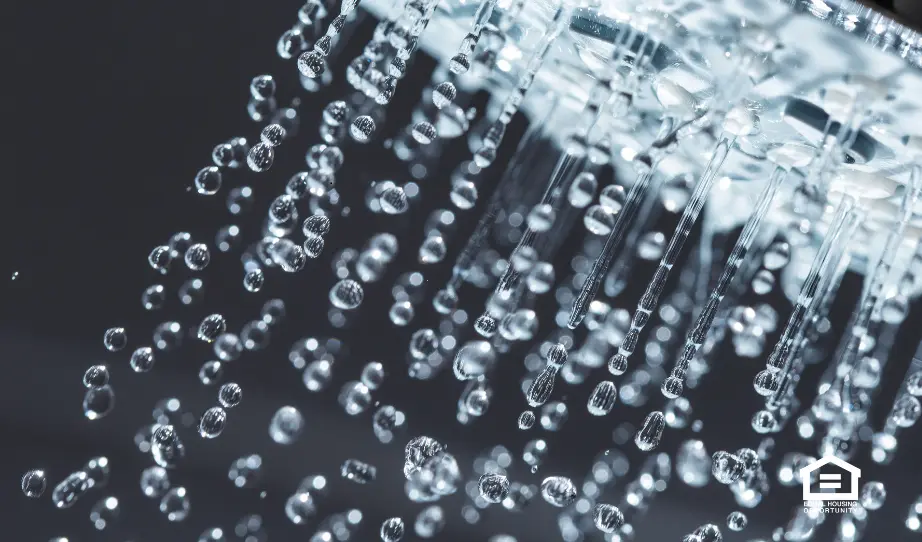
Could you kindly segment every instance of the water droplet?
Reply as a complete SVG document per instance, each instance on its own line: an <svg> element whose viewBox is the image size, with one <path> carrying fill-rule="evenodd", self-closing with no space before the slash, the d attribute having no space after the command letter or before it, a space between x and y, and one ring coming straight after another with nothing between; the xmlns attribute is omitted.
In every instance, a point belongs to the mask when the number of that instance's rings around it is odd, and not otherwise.
<svg viewBox="0 0 922 542"><path fill-rule="evenodd" d="M425 462L443 451L446 447L434 439L426 436L420 436L412 439L408 442L405 448L405 456L404 475L408 479L415 473L419 471L422 466Z"/></svg>
<svg viewBox="0 0 922 542"><path fill-rule="evenodd" d="M285 128L278 124L268 124L261 132L261 142L272 147L279 147L287 136Z"/></svg>
<svg viewBox="0 0 922 542"><path fill-rule="evenodd" d="M697 538L697 542L722 542L722 534L720 530L716 525L711 524L707 524L699 527L694 531L693 535Z"/></svg>
<svg viewBox="0 0 922 542"><path fill-rule="evenodd" d="M200 302L204 296L204 284L202 280L197 278L186 280L178 290L178 297L183 305L191 305Z"/></svg>
<svg viewBox="0 0 922 542"><path fill-rule="evenodd" d="M484 375L493 365L496 358L492 347L488 341L472 341L467 343L459 350L455 356L453 364L453 370L455 377L459 380L470 380Z"/></svg>
<svg viewBox="0 0 922 542"><path fill-rule="evenodd" d="M711 459L707 452L704 443L699 440L689 440L682 443L676 457L676 471L682 481L686 484L692 487L704 487L710 479Z"/></svg>
<svg viewBox="0 0 922 542"><path fill-rule="evenodd" d="M83 383L86 388L93 389L101 388L107 385L109 381L109 372L105 365L95 365L89 368L88 368L83 377Z"/></svg>
<svg viewBox="0 0 922 542"><path fill-rule="evenodd" d="M386 375L383 364L377 361L373 361L368 363L363 367L360 378L362 384L363 384L370 390L375 390L379 388L383 382Z"/></svg>
<svg viewBox="0 0 922 542"><path fill-rule="evenodd" d="M409 349L411 355L416 359L423 360L434 354L438 349L438 338L434 331L430 329L419 329L411 337Z"/></svg>
<svg viewBox="0 0 922 542"><path fill-rule="evenodd" d="M447 254L447 246L444 239L441 235L435 234L427 237L420 246L418 259L420 263L429 265L441 262Z"/></svg>
<svg viewBox="0 0 922 542"><path fill-rule="evenodd" d="M147 288L142 294L142 305L145 310L156 310L162 307L166 297L164 286L156 284Z"/></svg>
<svg viewBox="0 0 922 542"><path fill-rule="evenodd" d="M252 208L254 200L253 192L251 188L247 186L235 188L229 192L226 204L228 209L231 214L236 215L242 214L247 212Z"/></svg>
<svg viewBox="0 0 922 542"><path fill-rule="evenodd" d="M900 324L905 320L909 312L909 300L907 296L903 295L895 295L884 300L881 307L881 319L888 324Z"/></svg>
<svg viewBox="0 0 922 542"><path fill-rule="evenodd" d="M104 530L114 522L118 518L119 512L119 503L117 498L111 496L102 499L95 504L91 509L89 516L91 522L97 530Z"/></svg>
<svg viewBox="0 0 922 542"><path fill-rule="evenodd" d="M225 333L216 339L214 343L213 350L216 356L222 361L233 361L238 359L243 350L243 347L238 336L231 333Z"/></svg>
<svg viewBox="0 0 922 542"><path fill-rule="evenodd" d="M548 503L556 507L562 508L568 506L574 502L577 496L577 490L573 482L569 478L561 476L551 476L544 479L541 485L541 494L543 499Z"/></svg>
<svg viewBox="0 0 922 542"><path fill-rule="evenodd" d="M307 389L312 392L319 392L326 388L332 378L332 366L329 360L317 360L307 365L303 373L303 381Z"/></svg>
<svg viewBox="0 0 922 542"><path fill-rule="evenodd" d="M276 91L276 84L273 77L267 74L265 75L260 75L253 78L250 84L250 90L252 98L259 100L264 100L274 96Z"/></svg>
<svg viewBox="0 0 922 542"><path fill-rule="evenodd" d="M269 429L269 433L272 440L279 444L285 445L292 444L300 435L303 429L304 421L303 417L296 407L286 406L279 409L273 416L270 422Z"/></svg>
<svg viewBox="0 0 922 542"><path fill-rule="evenodd" d="M140 485L143 494L150 498L160 498L169 490L171 483L168 476L168 472L163 468L159 466L152 466L143 470L140 479Z"/></svg>
<svg viewBox="0 0 922 542"><path fill-rule="evenodd" d="M337 308L344 310L351 310L357 308L362 303L364 296L364 292L362 286L356 281L349 279L345 279L336 283L330 291L329 296L330 302Z"/></svg>
<svg viewBox="0 0 922 542"><path fill-rule="evenodd" d="M242 389L237 383L229 382L220 387L218 397L219 403L226 408L234 408L239 404L242 398Z"/></svg>
<svg viewBox="0 0 922 542"><path fill-rule="evenodd" d="M350 381L343 386L338 397L339 402L347 414L351 416L357 415L365 411L371 404L372 400L369 388L363 383L356 381Z"/></svg>
<svg viewBox="0 0 922 542"><path fill-rule="evenodd" d="M432 96L432 102L439 110L450 104L455 98L457 94L457 91L454 85L450 82L444 82L439 84L433 89Z"/></svg>
<svg viewBox="0 0 922 542"><path fill-rule="evenodd" d="M314 79L323 74L325 70L325 63L324 56L316 50L313 50L300 55L297 61L297 67L300 73L306 77Z"/></svg>
<svg viewBox="0 0 922 542"><path fill-rule="evenodd" d="M121 351L127 344L127 334L124 328L117 327L107 329L104 335L104 345L108 351L113 352Z"/></svg>
<svg viewBox="0 0 922 542"><path fill-rule="evenodd" d="M100 488L105 487L108 483L110 473L109 462L105 456L99 456L89 460L82 470L87 474L89 486L91 488Z"/></svg>
<svg viewBox="0 0 922 542"><path fill-rule="evenodd" d="M681 429L687 427L691 421L692 413L692 409L690 401L683 397L679 397L669 401L664 408L664 417L667 425L672 428Z"/></svg>
<svg viewBox="0 0 922 542"><path fill-rule="evenodd" d="M498 328L498 324L495 318L488 314L484 314L477 318L474 326L477 333L484 337L489 338L493 336Z"/></svg>
<svg viewBox="0 0 922 542"><path fill-rule="evenodd" d="M52 496L52 500L56 507L60 509L69 508L88 490L90 486L87 474L82 471L78 471L69 475L53 489Z"/></svg>
<svg viewBox="0 0 922 542"><path fill-rule="evenodd" d="M196 175L194 179L194 185L197 192L201 195L214 195L219 191L222 185L222 175L218 167L214 166L208 166L200 170Z"/></svg>
<svg viewBox="0 0 922 542"><path fill-rule="evenodd" d="M665 418L662 412L657 411L653 411L646 416L642 427L636 434L634 439L635 443L639 449L645 452L649 452L656 448L659 444L665 424Z"/></svg>
<svg viewBox="0 0 922 542"><path fill-rule="evenodd" d="M453 181L450 196L451 202L459 209L464 210L468 210L474 207L478 199L478 192L476 184L469 180L465 179L458 179Z"/></svg>
<svg viewBox="0 0 922 542"><path fill-rule="evenodd" d="M597 503L593 510L593 522L597 529L605 533L613 533L620 528L624 523L624 518L623 514L618 507L609 504Z"/></svg>
<svg viewBox="0 0 922 542"><path fill-rule="evenodd" d="M459 53L452 57L449 62L449 68L451 72L458 75L466 73L470 67L470 60L467 55Z"/></svg>
<svg viewBox="0 0 922 542"><path fill-rule="evenodd" d="M215 360L206 362L205 362L200 369L198 376L201 383L205 385L211 385L220 381L223 376L223 366L221 362Z"/></svg>
<svg viewBox="0 0 922 542"><path fill-rule="evenodd" d="M612 410L617 398L617 389L614 383L610 381L602 381L595 387L588 400L587 408L590 414L594 416L605 416Z"/></svg>
<svg viewBox="0 0 922 542"><path fill-rule="evenodd" d="M261 290L265 282L265 275L261 268L255 268L247 271L244 276L243 283L245 289L250 292L255 293Z"/></svg>
<svg viewBox="0 0 922 542"><path fill-rule="evenodd" d="M47 487L47 479L44 470L30 470L23 475L21 481L21 488L24 495L31 498L37 498L41 497Z"/></svg>
<svg viewBox="0 0 922 542"><path fill-rule="evenodd" d="M488 473L482 475L479 480L479 488L480 496L485 500L490 503L496 504L501 502L508 496L510 483L506 476L498 473Z"/></svg>
<svg viewBox="0 0 922 542"><path fill-rule="evenodd" d="M179 487L169 490L162 498L160 504L160 511L167 516L167 519L172 522L178 522L182 521L188 516L190 509L190 503L185 487Z"/></svg>
<svg viewBox="0 0 922 542"><path fill-rule="evenodd" d="M409 208L409 203L403 187L391 186L384 190L379 198L382 210L386 213L391 215L402 214Z"/></svg>
<svg viewBox="0 0 922 542"><path fill-rule="evenodd" d="M224 409L220 407L210 407L202 416L199 427L199 434L204 438L215 438L221 434L225 428L227 415Z"/></svg>
<svg viewBox="0 0 922 542"><path fill-rule="evenodd" d="M422 121L415 124L412 130L412 136L417 142L423 145L429 145L437 136L437 132L435 127L430 123L426 121Z"/></svg>
<svg viewBox="0 0 922 542"><path fill-rule="evenodd" d="M210 252L208 248L205 244L200 243L191 245L185 252L184 260L188 268L194 271L202 271L210 262Z"/></svg>
<svg viewBox="0 0 922 542"><path fill-rule="evenodd" d="M863 507L868 510L876 510L882 507L886 499L887 494L885 486L880 482L872 481L864 484L860 493L860 502Z"/></svg>
<svg viewBox="0 0 922 542"><path fill-rule="evenodd" d="M185 456L185 448L174 428L172 425L158 425L154 430L151 439L151 453L154 460L159 466L166 468L174 468Z"/></svg>
<svg viewBox="0 0 922 542"><path fill-rule="evenodd" d="M286 502L285 509L286 515L293 524L300 525L307 523L316 513L316 505L312 494L308 491L300 491L292 495Z"/></svg>
<svg viewBox="0 0 922 542"><path fill-rule="evenodd" d="M527 224L530 229L540 233L549 231L553 226L556 219L556 212L550 204L545 203L536 205L531 209L527 217Z"/></svg>
<svg viewBox="0 0 922 542"><path fill-rule="evenodd" d="M326 215L316 214L306 218L303 224L302 229L303 234L307 237L321 237L329 233L331 226L331 221Z"/></svg>
<svg viewBox="0 0 922 542"><path fill-rule="evenodd" d="M92 388L87 391L84 397L83 404L84 415L90 420L97 420L109 414L115 406L115 396L114 392L110 386L104 386L99 388Z"/></svg>
<svg viewBox="0 0 922 542"><path fill-rule="evenodd" d="M422 538L432 538L441 532L445 524L445 516L441 507L437 505L431 505L424 509L418 514L414 524L414 531L416 535Z"/></svg>
<svg viewBox="0 0 922 542"><path fill-rule="evenodd" d="M754 293L758 295L764 295L770 292L774 288L775 282L775 278L774 274L766 269L758 271L754 277L751 285Z"/></svg>
<svg viewBox="0 0 922 542"><path fill-rule="evenodd" d="M271 299L264 304L261 310L261 318L263 322L270 326L274 326L279 324L284 321L286 314L286 309L284 301L280 299Z"/></svg>
<svg viewBox="0 0 922 542"><path fill-rule="evenodd" d="M389 405L382 405L375 413L372 419L374 432L379 441L386 444L392 442L397 433L402 433L406 428L406 418L404 413Z"/></svg>
<svg viewBox="0 0 922 542"><path fill-rule="evenodd" d="M772 271L785 267L790 260L791 252L790 244L784 241L776 241L769 246L763 257L763 264L766 269Z"/></svg>
<svg viewBox="0 0 922 542"><path fill-rule="evenodd" d="M323 110L323 121L327 124L334 127L342 125L346 120L349 114L349 108L345 101L338 100L329 103Z"/></svg>
<svg viewBox="0 0 922 542"><path fill-rule="evenodd" d="M392 323L398 326L406 326L412 319L414 315L413 305L408 301L405 300L401 301L396 301L391 307L389 311L389 318Z"/></svg>
<svg viewBox="0 0 922 542"><path fill-rule="evenodd" d="M198 339L209 343L213 342L221 335L225 333L226 329L226 322L223 316L219 314L211 314L203 319L198 329Z"/></svg>
<svg viewBox="0 0 922 542"><path fill-rule="evenodd" d="M227 542L222 529L218 527L211 527L213 528L208 528L198 537L198 542Z"/></svg>
<svg viewBox="0 0 922 542"><path fill-rule="evenodd" d="M274 148L266 143L260 142L252 147L247 154L246 161L249 168L253 171L257 173L266 171L273 166L275 154Z"/></svg>
<svg viewBox="0 0 922 542"><path fill-rule="evenodd" d="M727 525L730 530L735 531L741 531L745 529L748 523L748 520L745 514L739 511L734 511L729 514L727 518Z"/></svg>
<svg viewBox="0 0 922 542"><path fill-rule="evenodd" d="M362 115L355 118L351 124L350 129L350 134L357 142L367 142L374 132L376 128L374 120L369 115Z"/></svg>
<svg viewBox="0 0 922 542"><path fill-rule="evenodd" d="M589 232L595 235L603 236L609 234L614 226L616 219L616 215L609 209L600 205L595 205L588 208L583 219L584 225Z"/></svg>
<svg viewBox="0 0 922 542"><path fill-rule="evenodd" d="M253 487L260 478L263 463L261 457L257 454L251 454L251 455L238 458L231 465L228 472L228 478L233 482L234 486L239 488L248 487Z"/></svg>
<svg viewBox="0 0 922 542"><path fill-rule="evenodd" d="M347 459L342 465L340 470L342 477L358 484L366 484L375 480L376 476L376 467L355 459Z"/></svg>
<svg viewBox="0 0 922 542"><path fill-rule="evenodd" d="M307 259L303 248L299 245L287 239L279 239L269 247L269 251L272 261L284 271L290 273L301 271L305 266Z"/></svg>
<svg viewBox="0 0 922 542"><path fill-rule="evenodd" d="M148 264L155 270L165 274L169 269L172 259L171 251L169 247L165 246L156 246L150 253L148 257Z"/></svg>
<svg viewBox="0 0 922 542"><path fill-rule="evenodd" d="M666 240L665 235L660 232L655 231L646 233L638 240L637 249L637 254L639 258L648 261L655 261L660 259L664 253Z"/></svg>
<svg viewBox="0 0 922 542"><path fill-rule="evenodd" d="M527 410L521 413L518 418L517 421L518 428L521 430L527 430L534 426L536 419L534 412Z"/></svg>
<svg viewBox="0 0 922 542"><path fill-rule="evenodd" d="M398 542L403 538L405 531L404 521L398 517L392 517L383 522L380 529L380 537L383 542Z"/></svg>
<svg viewBox="0 0 922 542"><path fill-rule="evenodd" d="M545 405L541 410L540 422L543 429L547 431L559 431L568 418L568 409L565 403L557 401Z"/></svg>
<svg viewBox="0 0 922 542"><path fill-rule="evenodd" d="M549 364L534 378L526 394L526 400L530 407L539 407L545 403L549 398L553 391L558 369L556 367Z"/></svg>
<svg viewBox="0 0 922 542"><path fill-rule="evenodd" d="M715 479L719 482L726 485L732 484L741 478L745 472L745 464L736 456L724 451L717 451L712 457L712 473Z"/></svg>

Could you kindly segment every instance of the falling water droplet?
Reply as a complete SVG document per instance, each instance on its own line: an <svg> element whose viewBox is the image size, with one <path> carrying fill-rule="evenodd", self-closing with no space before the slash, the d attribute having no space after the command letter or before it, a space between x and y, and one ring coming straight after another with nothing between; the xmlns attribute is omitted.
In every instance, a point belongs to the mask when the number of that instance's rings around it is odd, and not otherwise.
<svg viewBox="0 0 922 542"><path fill-rule="evenodd" d="M403 538L405 531L404 521L398 517L392 517L383 522L380 528L380 537L383 542L398 542Z"/></svg>
<svg viewBox="0 0 922 542"><path fill-rule="evenodd" d="M573 482L569 478L561 476L551 476L544 479L541 485L541 494L543 499L548 503L556 507L562 508L570 505L576 500L577 494L577 489Z"/></svg>
<svg viewBox="0 0 922 542"><path fill-rule="evenodd" d="M270 422L269 429L269 433L272 440L279 444L286 445L292 444L300 435L303 429L304 421L303 417L299 411L294 407L290 406L286 406L279 409L273 416Z"/></svg>
<svg viewBox="0 0 922 542"><path fill-rule="evenodd" d="M609 504L599 503L594 506L592 515L594 524L596 528L605 533L612 533L621 528L624 523L624 518L623 514L619 508Z"/></svg>
<svg viewBox="0 0 922 542"><path fill-rule="evenodd" d="M109 372L105 365L94 365L85 372L83 379L84 386L89 389L96 389L101 388L107 385L109 381Z"/></svg>
<svg viewBox="0 0 922 542"><path fill-rule="evenodd" d="M225 410L220 407L210 407L202 416L199 427L199 434L204 438L216 438L222 433L225 427L227 416Z"/></svg>
<svg viewBox="0 0 922 542"><path fill-rule="evenodd" d="M739 511L734 511L729 514L727 518L727 525L730 530L735 531L741 531L745 529L748 523L748 520L745 514Z"/></svg>
<svg viewBox="0 0 922 542"><path fill-rule="evenodd" d="M594 416L605 416L612 410L617 398L617 389L614 383L610 381L601 381L592 392L588 400L587 408L589 413Z"/></svg>
<svg viewBox="0 0 922 542"><path fill-rule="evenodd" d="M450 82L444 82L439 84L433 89L432 96L432 102L439 110L449 105L455 98L457 94L455 86Z"/></svg>
<svg viewBox="0 0 922 542"><path fill-rule="evenodd" d="M504 475L496 473L487 473L480 477L478 485L480 496L488 502L495 504L502 502L509 493L509 479Z"/></svg>
<svg viewBox="0 0 922 542"><path fill-rule="evenodd" d="M152 466L143 470L140 479L140 486L143 494L150 498L161 498L169 489L171 485L167 471L163 468L159 466Z"/></svg>
<svg viewBox="0 0 922 542"><path fill-rule="evenodd" d="M160 511L165 514L170 522L178 522L182 521L188 516L190 509L190 501L187 495L186 489L182 487L170 489L162 498L160 504Z"/></svg>
<svg viewBox="0 0 922 542"><path fill-rule="evenodd" d="M665 418L662 412L654 411L648 414L645 419L642 427L636 434L634 439L635 443L639 449L645 452L651 451L658 446L665 426Z"/></svg>
<svg viewBox="0 0 922 542"><path fill-rule="evenodd" d="M517 421L518 428L521 430L527 430L534 426L536 419L534 412L527 410L521 413L518 418Z"/></svg>
<svg viewBox="0 0 922 542"><path fill-rule="evenodd" d="M104 337L104 346L111 352L117 352L124 348L127 344L127 334L124 328L118 327L114 327L106 330Z"/></svg>
<svg viewBox="0 0 922 542"><path fill-rule="evenodd" d="M115 404L115 393L109 385L98 388L92 388L87 391L84 397L83 404L83 409L85 417L90 420L97 420L103 418L111 412Z"/></svg>
<svg viewBox="0 0 922 542"><path fill-rule="evenodd" d="M47 479L43 470L30 470L24 474L21 480L21 488L24 495L31 498L38 498L42 496L47 487Z"/></svg>
<svg viewBox="0 0 922 542"><path fill-rule="evenodd" d="M351 310L356 308L361 304L364 297L364 292L362 286L354 280L349 279L345 279L336 283L330 291L329 298L332 304L336 307L343 310Z"/></svg>
<svg viewBox="0 0 922 542"><path fill-rule="evenodd" d="M374 120L369 115L361 115L353 120L350 127L350 134L357 142L366 142L370 139L376 128Z"/></svg>

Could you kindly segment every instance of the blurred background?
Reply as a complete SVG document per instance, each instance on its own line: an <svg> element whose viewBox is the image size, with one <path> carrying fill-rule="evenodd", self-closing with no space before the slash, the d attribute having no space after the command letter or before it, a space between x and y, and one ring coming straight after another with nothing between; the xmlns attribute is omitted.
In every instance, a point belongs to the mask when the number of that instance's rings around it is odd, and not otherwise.
<svg viewBox="0 0 922 542"><path fill-rule="evenodd" d="M502 358L494 381L496 393L487 416L466 427L455 421L456 399L462 387L447 370L428 383L407 378L405 356L410 334L434 315L421 312L411 327L395 328L387 319L393 277L366 289L365 303L348 330L336 330L327 322L331 254L344 247L358 248L375 231L392 231L401 241L402 252L391 266L393 274L412 269L424 218L447 198L447 174L467 153L462 140L447 146L422 200L407 216L387 221L364 212L334 222L324 255L299 274L272 273L258 296L244 291L239 256L212 251L212 263L202 275L205 299L192 307L181 304L176 289L191 276L182 268L163 278L145 263L148 252L180 230L211 246L218 227L234 223L252 240L258 233L263 210L290 175L303 168L304 150L317 141L315 128L321 106L344 92L342 61L334 67L335 85L312 95L299 88L294 65L275 56L275 42L300 4L294 0L273 6L248 0L201 0L194 2L21 3L13 8L14 43L10 66L3 205L3 276L0 339L5 376L0 419L6 438L0 452L0 512L5 540L31 541L66 535L71 542L195 540L205 528L221 526L229 536L241 517L259 513L269 540L307 540L317 525L295 526L285 517L284 502L306 475L324 474L332 484L317 517L356 508L365 515L358 539L373 540L383 519L401 515L409 526L423 505L410 502L403 493L403 446L412 436L429 435L446 444L469 478L475 457L496 445L506 446L515 459L509 478L534 485L550 474L570 475L580 485L597 453L610 447L623 449L634 473L644 458L629 439L648 409L619 406L606 419L591 419L583 406L594 381L578 387L560 386L555 396L570 406L570 418L557 433L516 430L515 418L525 406L519 384L525 351L514 350ZM140 470L154 463L134 445L137 430L153 422L151 412L162 398L179 398L182 411L198 415L215 402L218 387L204 387L196 378L201 364L214 357L208 346L187 336L182 348L159 356L153 372L133 374L127 360L135 347L151 343L150 332L161 322L174 320L193 330L207 313L220 312L233 332L257 317L265 300L284 298L287 317L272 333L269 346L226 365L225 379L243 386L243 403L228 412L228 426L219 438L205 442L190 426L179 429L187 448L186 461L170 475L174 485L188 488L192 510L185 522L171 523L139 489ZM300 97L301 133L279 149L273 171L258 178L243 171L227 178L220 196L204 199L191 188L195 172L209 163L213 145L236 136L252 137L259 128L246 113L249 80L263 72L275 75L282 101ZM738 359L728 348L718 367L690 397L701 432L668 430L658 451L673 453L681 441L693 437L704 440L710 452L756 446L748 419L761 403L749 384L759 363ZM638 541L676 541L702 523L723 525L728 512L738 509L729 490L713 481L702 490L688 487L675 477L637 525ZM862 479L886 482L888 503L871 517L866 540L909 540L902 518L920 490L922 442L917 428L905 434L895 461L885 468L870 461L865 446L853 462L863 469ZM524 540L557 540L557 511L538 498L519 513L492 506L473 524L460 517L466 498L463 490L442 500L447 522L440 539L485 540L498 533ZM386 446L372 432L371 413L347 417L335 396L369 359L383 362L389 377L373 398L406 413L408 431ZM303 337L337 337L347 344L330 386L322 393L309 394L287 356L292 343ZM357 209L368 181L407 176L400 163L378 145L361 148L361 159L349 156L339 182L345 203ZM72 509L56 510L50 501L52 487L92 457L108 456L112 475L106 488L90 490ZM799 489L774 485L762 505L747 513L751 526L731 540L766 538L802 501ZM96 362L109 365L117 405L110 415L93 423L83 416L81 375ZM385 133L403 128L436 62L420 57L389 109ZM920 338L920 309L916 305L900 334L881 395L892 398ZM305 415L306 429L296 444L281 447L270 440L267 428L272 414L283 405L294 405ZM255 487L236 489L227 477L233 460L256 452L264 461ZM256 212L244 218L232 217L224 206L227 189L247 184L254 188ZM91 506L109 494L120 499L120 518L104 531L95 531L88 517ZM363 487L339 478L340 464L351 457L377 466L377 480ZM26 499L19 490L19 477L33 467L46 470L50 485L42 499ZM775 459L766 469L773 475L782 453L795 450L816 454L816 444L799 440L790 428L776 437ZM549 455L535 475L519 458L525 441L539 437L548 441ZM128 329L129 347L113 355L102 348L103 331L114 325ZM140 293L155 282L165 285L168 299L160 311L143 311ZM841 330L860 290L859 278L850 275L838 301ZM498 177L527 121L518 118L496 165L484 175ZM641 265L618 306L632 307L652 268ZM451 259L479 214L473 211L460 220ZM347 48L358 50L371 33L374 22L366 17ZM884 7L918 18L918 8L897 1ZM485 294L471 291L469 314L476 318ZM428 296L447 278L444 269L429 277ZM836 521L828 521L814 540L832 540ZM801 389L811 389L820 372L813 366ZM886 413L887 399L875 413L875 428ZM784 299L774 299L782 317L790 307ZM620 500L623 485L610 490L612 504ZM469 324L458 339L474 338Z"/></svg>

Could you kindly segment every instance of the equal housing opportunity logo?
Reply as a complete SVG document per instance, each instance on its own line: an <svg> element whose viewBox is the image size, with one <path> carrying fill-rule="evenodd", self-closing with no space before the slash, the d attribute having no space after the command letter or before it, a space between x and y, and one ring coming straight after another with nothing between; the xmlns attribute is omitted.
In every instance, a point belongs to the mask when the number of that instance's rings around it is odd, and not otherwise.
<svg viewBox="0 0 922 542"><path fill-rule="evenodd" d="M847 462L834 456L827 456L806 466L799 471L802 481L804 504L806 511L829 513L846 513L851 511L857 504L859 497L858 483L861 476L861 470Z"/></svg>

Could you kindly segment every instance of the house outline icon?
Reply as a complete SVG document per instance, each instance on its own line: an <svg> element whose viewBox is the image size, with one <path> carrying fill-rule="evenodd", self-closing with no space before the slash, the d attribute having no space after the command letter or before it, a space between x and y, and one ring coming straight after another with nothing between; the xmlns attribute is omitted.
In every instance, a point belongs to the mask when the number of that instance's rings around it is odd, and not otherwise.
<svg viewBox="0 0 922 542"><path fill-rule="evenodd" d="M802 481L804 501L858 500L858 480L861 476L861 470L847 462L834 456L827 456L804 467L799 471ZM850 473L850 493L814 493L810 491L811 481L810 473L830 463ZM827 474L819 473L819 488L835 489L841 487L839 474Z"/></svg>

